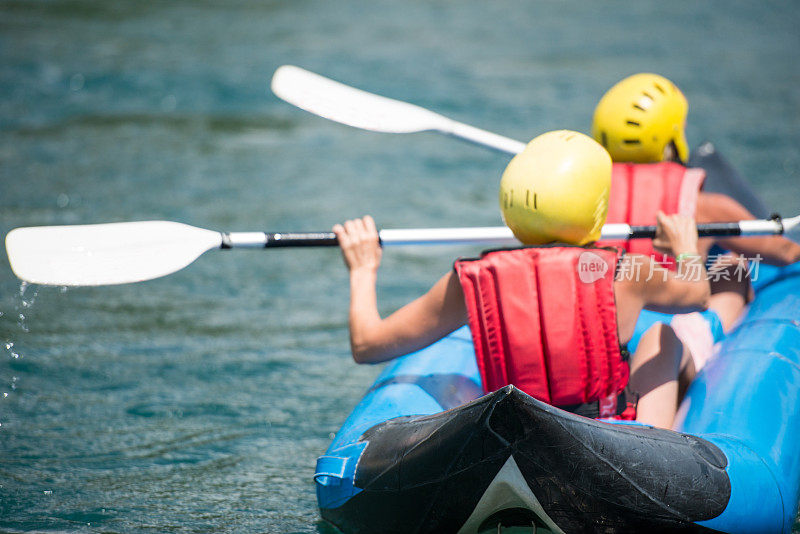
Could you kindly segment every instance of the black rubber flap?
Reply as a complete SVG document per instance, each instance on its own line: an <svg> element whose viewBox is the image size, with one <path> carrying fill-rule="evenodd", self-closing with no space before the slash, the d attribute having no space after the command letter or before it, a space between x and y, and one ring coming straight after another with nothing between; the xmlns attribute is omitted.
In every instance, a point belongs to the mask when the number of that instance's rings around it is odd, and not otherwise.
<svg viewBox="0 0 800 534"><path fill-rule="evenodd" d="M359 462L355 484L363 490L338 509L322 509L322 516L345 532L457 532L473 511L484 492L511 455L547 515L565 532L712 532L692 522L719 516L730 498L730 483L725 471L726 457L715 445L699 438L666 430L605 424L565 412L537 401L510 385L464 406L431 416L394 419L371 428L361 438L369 443ZM507 515L497 514L506 527L516 516L530 527L530 516L512 509Z"/></svg>

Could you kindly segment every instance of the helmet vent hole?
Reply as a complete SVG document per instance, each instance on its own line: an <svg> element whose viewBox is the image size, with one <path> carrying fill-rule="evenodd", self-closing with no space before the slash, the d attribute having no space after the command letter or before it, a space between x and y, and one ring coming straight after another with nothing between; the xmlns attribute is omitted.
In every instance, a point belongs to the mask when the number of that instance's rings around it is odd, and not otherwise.
<svg viewBox="0 0 800 534"><path fill-rule="evenodd" d="M535 211L537 208L537 195L534 191L531 195L531 190L526 190L525 203L526 208L531 208L531 198L532 200L532 206Z"/></svg>
<svg viewBox="0 0 800 534"><path fill-rule="evenodd" d="M624 139L623 142L626 145L637 145L641 144L641 143L640 139Z"/></svg>
<svg viewBox="0 0 800 534"><path fill-rule="evenodd" d="M641 111L646 111L646 109L638 104L633 104L633 108L637 109Z"/></svg>
<svg viewBox="0 0 800 534"><path fill-rule="evenodd" d="M664 88L660 85L657 83L655 83L654 86L660 93L665 94L666 94L666 92Z"/></svg>
<svg viewBox="0 0 800 534"><path fill-rule="evenodd" d="M505 204L506 208L510 208L513 207L513 189L512 189L508 191L508 192L505 196Z"/></svg>
<svg viewBox="0 0 800 534"><path fill-rule="evenodd" d="M643 93L642 94L651 100L655 100L654 99L649 93L643 91Z"/></svg>
<svg viewBox="0 0 800 534"><path fill-rule="evenodd" d="M605 147L607 148L608 147L608 143L607 134L605 131L601 131L601 144Z"/></svg>
<svg viewBox="0 0 800 534"><path fill-rule="evenodd" d="M640 123L636 121L632 120L628 120L625 122L629 125L637 127L640 127Z"/></svg>
<svg viewBox="0 0 800 534"><path fill-rule="evenodd" d="M536 210L537 208L537 194L534 192L531 196L531 192L530 190L526 190L525 205L526 209L531 207L531 205L530 201L532 197L533 203L533 209Z"/></svg>

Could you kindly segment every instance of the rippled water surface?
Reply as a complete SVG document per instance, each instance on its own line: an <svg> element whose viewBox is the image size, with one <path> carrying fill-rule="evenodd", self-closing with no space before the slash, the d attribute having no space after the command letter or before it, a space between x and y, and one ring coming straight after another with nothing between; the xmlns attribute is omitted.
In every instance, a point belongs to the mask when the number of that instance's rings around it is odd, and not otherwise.
<svg viewBox="0 0 800 534"><path fill-rule="evenodd" d="M508 157L431 134L384 136L342 127L298 111L268 93L268 82L277 65L293 63L381 94L412 101L458 119L523 140L557 127L587 131L595 101L613 82L635 71L657 71L675 80L691 102L688 136L692 145L711 138L775 210L790 214L800 211L800 69L798 65L800 10L795 2L708 1L699 3L558 1L208 1L0 0L0 234L19 226L163 219L223 230L316 230L368 212L384 227L499 225L495 188ZM346 326L347 277L336 250L211 252L173 276L136 285L75 289L19 285L3 256L0 268L0 528L7 531L166 532L328 532L318 519L312 481L314 461L380 369L355 366L349 359ZM387 250L379 281L382 308L388 312L423 291L449 267L454 256L474 249Z"/></svg>

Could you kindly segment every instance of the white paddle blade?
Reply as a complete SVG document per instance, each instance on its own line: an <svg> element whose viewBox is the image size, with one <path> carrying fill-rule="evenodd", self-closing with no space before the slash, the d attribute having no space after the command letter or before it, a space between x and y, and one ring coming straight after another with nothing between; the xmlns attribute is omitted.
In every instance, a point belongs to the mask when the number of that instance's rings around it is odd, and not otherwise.
<svg viewBox="0 0 800 534"><path fill-rule="evenodd" d="M441 115L415 105L380 96L348 86L295 66L285 65L277 69L272 79L271 88L275 95L287 102L307 111L330 120L358 128L385 133L409 133L433 130L449 131L451 121Z"/></svg>
<svg viewBox="0 0 800 534"><path fill-rule="evenodd" d="M105 224L16 228L6 236L6 249L13 272L21 279L36 284L67 286L92 286L131 283L161 277L186 267L207 250L221 247L222 239L221 233L163 220Z"/></svg>

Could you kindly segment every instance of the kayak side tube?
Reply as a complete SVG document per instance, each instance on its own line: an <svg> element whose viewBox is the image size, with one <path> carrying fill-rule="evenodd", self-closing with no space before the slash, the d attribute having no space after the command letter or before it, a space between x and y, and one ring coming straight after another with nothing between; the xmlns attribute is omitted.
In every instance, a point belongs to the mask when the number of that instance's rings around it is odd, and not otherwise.
<svg viewBox="0 0 800 534"><path fill-rule="evenodd" d="M484 395L476 362L470 333L467 327L463 327L429 347L390 362L344 423L324 455L318 458L315 477L318 504L324 515L324 510L341 506L349 499L360 492L361 488L354 485L355 471L367 442L360 439L363 433L374 426L394 418L434 414L465 404Z"/></svg>
<svg viewBox="0 0 800 534"><path fill-rule="evenodd" d="M722 514L701 524L711 528L731 533L775 532L790 533L796 517L800 495L800 275L800 263L781 271L780 276L759 291L744 322L725 340L718 356L711 359L691 386L678 414L676 429L699 436L719 446L728 459L728 472L732 487L731 500Z"/></svg>
<svg viewBox="0 0 800 534"><path fill-rule="evenodd" d="M800 269L797 265L761 287L744 323L724 342L717 357L711 359L692 386L680 410L678 433L639 425L610 424L579 417L538 402L510 386L479 399L480 384L468 331L461 330L428 348L390 364L347 421L318 466L317 488L322 517L346 532L478 532L500 526L536 525L538 532L790 532L797 508L800 478ZM339 456L346 468L339 470L325 468L328 456Z"/></svg>

